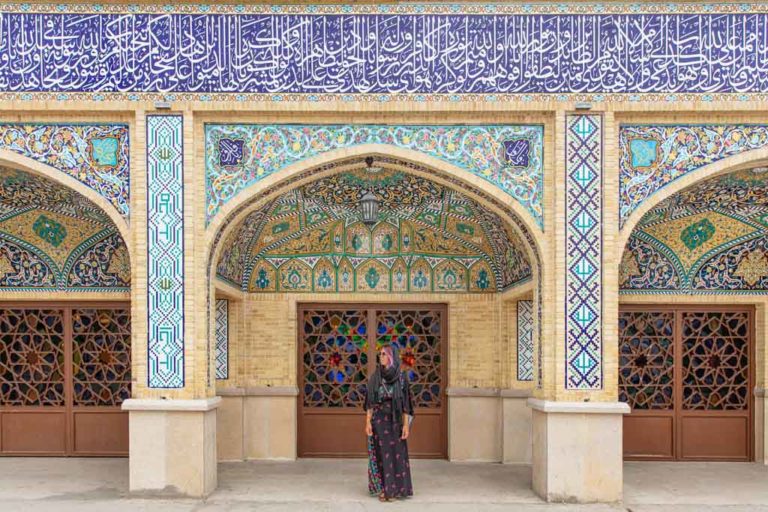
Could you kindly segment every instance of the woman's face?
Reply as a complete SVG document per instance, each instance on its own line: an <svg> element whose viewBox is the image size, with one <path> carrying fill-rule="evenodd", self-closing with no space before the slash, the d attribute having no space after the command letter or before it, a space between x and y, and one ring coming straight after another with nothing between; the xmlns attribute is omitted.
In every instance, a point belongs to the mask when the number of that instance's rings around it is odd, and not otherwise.
<svg viewBox="0 0 768 512"><path fill-rule="evenodd" d="M387 351L382 348L379 353L379 357L380 363L383 367L389 367L391 363Z"/></svg>

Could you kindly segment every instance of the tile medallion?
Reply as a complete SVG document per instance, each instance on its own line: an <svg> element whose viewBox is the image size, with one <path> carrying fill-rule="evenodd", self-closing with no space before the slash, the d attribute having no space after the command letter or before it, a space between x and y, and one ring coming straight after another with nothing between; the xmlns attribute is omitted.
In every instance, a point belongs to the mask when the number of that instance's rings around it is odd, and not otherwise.
<svg viewBox="0 0 768 512"><path fill-rule="evenodd" d="M620 286L623 293L766 293L768 287L768 174L751 170L745 170L702 181L667 199L648 212L633 231L624 251L620 266Z"/></svg>
<svg viewBox="0 0 768 512"><path fill-rule="evenodd" d="M19 291L36 290L98 291L127 292L130 288L130 266L128 250L115 225L103 211L89 200L50 179L16 170L0 167L0 285L0 289Z"/></svg>

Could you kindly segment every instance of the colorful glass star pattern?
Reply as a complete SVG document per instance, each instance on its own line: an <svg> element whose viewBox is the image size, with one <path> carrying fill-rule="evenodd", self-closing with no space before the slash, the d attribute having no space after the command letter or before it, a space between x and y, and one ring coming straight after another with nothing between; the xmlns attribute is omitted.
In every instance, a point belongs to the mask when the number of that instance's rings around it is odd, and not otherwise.
<svg viewBox="0 0 768 512"><path fill-rule="evenodd" d="M367 312L358 310L317 310L304 311L302 329L303 339L303 406L311 407L361 408L365 399L368 357L367 352L368 347Z"/></svg>
<svg viewBox="0 0 768 512"><path fill-rule="evenodd" d="M443 317L439 310L387 310L377 311L376 328L376 339L377 349L386 344L396 345L400 351L402 370L409 379L415 407L437 408L441 407L441 381L442 364L441 351Z"/></svg>

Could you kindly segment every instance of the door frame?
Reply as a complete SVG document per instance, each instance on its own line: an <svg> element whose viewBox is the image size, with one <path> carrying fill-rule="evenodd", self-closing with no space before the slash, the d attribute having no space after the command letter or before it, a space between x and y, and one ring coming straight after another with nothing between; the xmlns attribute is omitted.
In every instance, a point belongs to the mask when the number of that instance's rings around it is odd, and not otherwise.
<svg viewBox="0 0 768 512"><path fill-rule="evenodd" d="M63 414L65 418L65 450L61 452L27 451L0 451L0 457L24 456L45 457L128 457L128 452L112 452L94 453L75 450L75 414L101 413L106 414L125 414L119 406L97 406L99 410L95 411L92 407L74 405L73 382L73 340L72 311L76 309L124 309L133 317L131 300L80 300L73 297L68 299L41 301L28 299L16 301L0 300L0 310L24 310L45 309L62 311L65 368L64 372L64 395L65 403L63 407L34 406L6 406L0 403L0 427L4 416L35 413L40 414ZM133 368L133 347L131 343L131 365ZM0 437L3 430L0 428Z"/></svg>
<svg viewBox="0 0 768 512"><path fill-rule="evenodd" d="M309 458L332 457L362 458L366 455L341 454L337 456L327 455L300 455L299 444L301 439L303 407L303 374L302 329L303 312L308 309L342 309L346 308L355 309L368 309L368 324L374 327L369 333L375 332L375 310L380 309L401 311L406 310L414 310L425 307L439 310L442 314L441 325L441 403L440 412L442 419L440 427L443 441L440 459L448 459L448 432L449 412L447 391L449 375L450 343L449 304L445 302L403 302L399 303L386 301L378 302L367 301L355 302L347 300L339 301L297 301L295 305L296 317L296 372L298 393L296 403L296 451L298 457ZM360 415L359 409L325 410L316 414ZM369 358L368 365L369 375L371 369L375 367L375 358ZM426 409L420 409L418 414L430 414ZM422 458L412 454L410 458Z"/></svg>
<svg viewBox="0 0 768 512"><path fill-rule="evenodd" d="M689 462L704 461L717 462L722 461L751 462L755 461L755 400L754 391L757 364L756 355L756 305L751 303L705 304L690 302L681 303L669 302L661 302L657 304L629 302L619 302L619 315L623 312L661 312L665 311L674 313L673 341L675 345L674 360L674 378L673 399L674 409L667 416L673 419L672 457L652 456L623 456L625 461L674 461ZM682 429L679 427L684 416L697 416L701 411L694 410L684 415L681 405L682 395L681 371L678 351L678 341L682 341L682 314L686 312L746 312L749 318L748 347L749 364L748 373L748 413L747 418L748 430L747 434L748 442L747 459L719 458L715 459L709 458L679 457L682 444ZM659 416L658 412L647 410L630 411L633 416ZM620 371L619 355L617 362Z"/></svg>

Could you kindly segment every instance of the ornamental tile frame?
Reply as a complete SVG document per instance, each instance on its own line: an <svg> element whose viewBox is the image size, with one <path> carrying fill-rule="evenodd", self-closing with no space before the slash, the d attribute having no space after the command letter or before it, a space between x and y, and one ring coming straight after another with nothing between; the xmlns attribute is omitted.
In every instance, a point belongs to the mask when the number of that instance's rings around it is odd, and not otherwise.
<svg viewBox="0 0 768 512"><path fill-rule="evenodd" d="M768 125L739 124L627 125L619 127L619 191L620 229L633 212L658 191L687 174L714 162L748 151L768 146Z"/></svg>
<svg viewBox="0 0 768 512"><path fill-rule="evenodd" d="M50 4L4 3L0 8L0 33L24 33L24 38L3 38L3 52L11 56L0 65L1 98L8 100L248 101L485 102L501 104L512 101L600 102L759 101L767 98L768 70L757 64L768 59L768 41L763 37L768 23L768 7L763 3L608 3L523 4L444 3L379 5L97 4ZM99 55L94 57L74 28L98 39ZM546 37L557 30L571 33L569 42L558 45L547 44ZM392 40L391 46L369 45L367 40ZM174 69L191 69L187 76L176 80ZM100 74L84 73L84 66L105 70ZM57 51L62 40L68 41L68 52ZM126 65L124 70L112 70L112 61ZM473 43L495 37L480 47ZM290 33L297 37L288 40L281 35ZM8 27L25 27L15 32Z"/></svg>
<svg viewBox="0 0 768 512"><path fill-rule="evenodd" d="M529 300L521 300L517 302L517 380L522 381L533 381L534 365L534 343L533 336L534 332L533 301Z"/></svg>
<svg viewBox="0 0 768 512"><path fill-rule="evenodd" d="M329 151L367 144L382 144L420 152L467 171L488 181L516 200L529 212L540 228L543 228L543 125L299 125L205 124L206 199L206 218L209 223L225 204L250 186L288 166Z"/></svg>
<svg viewBox="0 0 768 512"><path fill-rule="evenodd" d="M229 314L228 309L229 301L226 299L216 299L215 332L216 341L215 346L216 375L216 379L229 379Z"/></svg>
<svg viewBox="0 0 768 512"><path fill-rule="evenodd" d="M601 115L567 114L566 118L565 191L565 256L566 260L565 277L565 388L571 390L599 390L603 387L602 340L602 232L603 133Z"/></svg>
<svg viewBox="0 0 768 512"><path fill-rule="evenodd" d="M68 124L50 123L0 123L0 149L5 149L40 162L58 170L82 183L106 199L127 222L130 215L129 129L127 124L97 124L75 123Z"/></svg>
<svg viewBox="0 0 768 512"><path fill-rule="evenodd" d="M183 115L146 115L147 135L147 268L148 362L148 388L184 388L184 258Z"/></svg>

